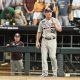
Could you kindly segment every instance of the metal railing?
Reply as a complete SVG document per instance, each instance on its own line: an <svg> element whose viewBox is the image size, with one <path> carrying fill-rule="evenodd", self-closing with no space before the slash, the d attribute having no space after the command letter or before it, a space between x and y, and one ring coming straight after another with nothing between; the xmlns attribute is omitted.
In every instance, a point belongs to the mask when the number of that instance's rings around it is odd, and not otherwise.
<svg viewBox="0 0 80 80"><path fill-rule="evenodd" d="M0 52L21 52L25 53L25 58L24 59L25 63L24 67L25 69L24 68L25 74L29 74L30 70L30 53L36 53L34 52L39 53L41 52L39 48L38 50L35 46L33 47L34 46L30 47L32 46L28 47L10 47L0 46ZM60 48L58 48L57 51L57 53L60 53Z"/></svg>

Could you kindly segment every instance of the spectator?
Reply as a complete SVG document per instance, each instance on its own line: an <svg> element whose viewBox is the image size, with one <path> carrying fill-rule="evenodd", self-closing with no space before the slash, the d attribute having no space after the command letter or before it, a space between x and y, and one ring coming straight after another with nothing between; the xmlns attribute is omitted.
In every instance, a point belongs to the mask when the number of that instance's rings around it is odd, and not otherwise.
<svg viewBox="0 0 80 80"><path fill-rule="evenodd" d="M4 10L6 8L10 7L11 3L13 0L0 0L0 15L3 9ZM1 16L0 18L1 20Z"/></svg>
<svg viewBox="0 0 80 80"><path fill-rule="evenodd" d="M31 22L33 18L33 14L34 4L36 1L37 0L24 0L24 4L25 14L27 21L30 21Z"/></svg>
<svg viewBox="0 0 80 80"><path fill-rule="evenodd" d="M73 14L73 18L75 23L77 24L79 23L80 25L80 0L73 0L72 4ZM79 20L79 21L78 22L78 20ZM77 22L78 23L76 23L76 22Z"/></svg>
<svg viewBox="0 0 80 80"><path fill-rule="evenodd" d="M23 10L23 0L13 0L12 5L15 9L18 9Z"/></svg>
<svg viewBox="0 0 80 80"><path fill-rule="evenodd" d="M51 0L54 2L50 3L49 9L50 8L52 11L52 17L58 18L58 9L57 4L57 0Z"/></svg>
<svg viewBox="0 0 80 80"><path fill-rule="evenodd" d="M42 0L37 0L34 5L34 9L33 20L33 25L37 25L39 23L42 18L43 20L43 11L45 7L44 1Z"/></svg>
<svg viewBox="0 0 80 80"><path fill-rule="evenodd" d="M8 7L8 8L3 10L1 13L1 25L8 25L12 25L12 22L14 14L14 9L12 7ZM7 23L8 24L6 24L6 23Z"/></svg>
<svg viewBox="0 0 80 80"><path fill-rule="evenodd" d="M21 73L23 68L23 54L20 52L13 52L11 55L11 75L15 75L17 69L19 75L23 74ZM13 41L9 44L7 44L7 46L18 47L24 47L24 43L21 41L20 40L21 37L19 33L16 33L14 36L14 41Z"/></svg>
<svg viewBox="0 0 80 80"><path fill-rule="evenodd" d="M18 9L16 10L15 11L15 24L21 26L26 26L27 24L27 22L25 16L24 16L22 11Z"/></svg>
<svg viewBox="0 0 80 80"><path fill-rule="evenodd" d="M2 0L3 8L4 9L10 7L13 0Z"/></svg>
<svg viewBox="0 0 80 80"><path fill-rule="evenodd" d="M57 3L59 11L59 19L62 26L67 26L71 24L69 24L68 15L68 7L70 3L70 0L58 0Z"/></svg>

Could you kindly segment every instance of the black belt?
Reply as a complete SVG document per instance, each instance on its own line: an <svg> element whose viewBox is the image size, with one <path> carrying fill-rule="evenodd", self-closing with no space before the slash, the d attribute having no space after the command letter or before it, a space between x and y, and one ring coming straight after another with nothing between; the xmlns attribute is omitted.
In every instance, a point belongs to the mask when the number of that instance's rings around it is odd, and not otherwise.
<svg viewBox="0 0 80 80"><path fill-rule="evenodd" d="M47 40L51 40L56 38L55 37L49 38L45 37L41 37Z"/></svg>

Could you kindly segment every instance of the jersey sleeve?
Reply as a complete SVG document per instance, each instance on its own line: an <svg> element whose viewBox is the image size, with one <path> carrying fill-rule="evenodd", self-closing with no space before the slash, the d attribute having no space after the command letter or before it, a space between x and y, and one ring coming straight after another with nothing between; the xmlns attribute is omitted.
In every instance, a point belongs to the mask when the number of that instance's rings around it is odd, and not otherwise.
<svg viewBox="0 0 80 80"><path fill-rule="evenodd" d="M41 32L41 34L43 30L42 25L42 21L39 23L38 30L37 32Z"/></svg>

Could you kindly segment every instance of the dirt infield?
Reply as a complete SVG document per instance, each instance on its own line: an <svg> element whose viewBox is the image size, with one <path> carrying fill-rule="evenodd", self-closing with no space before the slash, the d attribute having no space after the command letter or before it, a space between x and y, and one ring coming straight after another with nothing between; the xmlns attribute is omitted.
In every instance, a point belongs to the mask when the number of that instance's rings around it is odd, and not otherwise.
<svg viewBox="0 0 80 80"><path fill-rule="evenodd" d="M60 77L56 78L52 77L46 77L34 76L0 76L0 80L80 80L80 77Z"/></svg>

